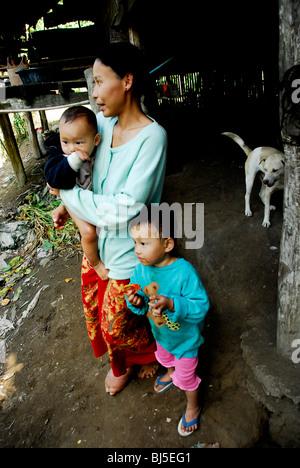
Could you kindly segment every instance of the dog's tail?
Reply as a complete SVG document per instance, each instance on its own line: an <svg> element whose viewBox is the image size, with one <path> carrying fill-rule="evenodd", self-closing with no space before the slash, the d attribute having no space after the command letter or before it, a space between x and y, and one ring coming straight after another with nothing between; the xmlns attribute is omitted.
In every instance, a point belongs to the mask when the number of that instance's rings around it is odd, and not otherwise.
<svg viewBox="0 0 300 468"><path fill-rule="evenodd" d="M237 135L233 133L228 132L224 132L220 135L224 135L229 137L235 141L243 150L246 154L248 158L248 156L252 150L246 145L245 144L243 140Z"/></svg>

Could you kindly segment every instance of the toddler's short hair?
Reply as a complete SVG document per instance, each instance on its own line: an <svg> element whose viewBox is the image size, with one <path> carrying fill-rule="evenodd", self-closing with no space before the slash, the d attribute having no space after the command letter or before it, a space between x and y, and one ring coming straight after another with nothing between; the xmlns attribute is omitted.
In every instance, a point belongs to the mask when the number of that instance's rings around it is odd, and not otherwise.
<svg viewBox="0 0 300 468"><path fill-rule="evenodd" d="M152 204L149 206L144 206L139 215L130 222L130 229L136 226L146 224L155 228L161 239L173 238L174 239L176 238L177 226L174 212L166 203L160 205L156 204Z"/></svg>

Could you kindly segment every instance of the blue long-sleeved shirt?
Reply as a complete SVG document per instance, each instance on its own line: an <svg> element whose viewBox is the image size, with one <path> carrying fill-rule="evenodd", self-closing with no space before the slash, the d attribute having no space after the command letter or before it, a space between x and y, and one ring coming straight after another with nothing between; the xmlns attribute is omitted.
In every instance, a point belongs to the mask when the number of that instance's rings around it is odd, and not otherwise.
<svg viewBox="0 0 300 468"><path fill-rule="evenodd" d="M207 294L200 278L194 267L188 262L182 258L180 258L168 266L164 267L146 266L138 264L131 278L131 282L139 284L142 290L137 292L144 298L144 305L142 308L134 307L127 301L128 306L135 314L147 314L149 298L144 292L144 288L155 282L159 287L157 294L173 299L174 303L174 312L166 311L169 318L172 322L177 322L181 325L179 330L171 330L166 324L161 327L157 327L150 316L150 321L153 334L157 342L166 350L177 358L186 357L195 357L198 353L198 349L204 341L202 334L205 317L209 309L209 300Z"/></svg>
<svg viewBox="0 0 300 468"><path fill-rule="evenodd" d="M105 265L110 270L109 277L116 279L126 279L130 277L138 261L134 253L134 244L128 231L128 225L131 219L138 215L144 205L160 202L164 180L166 161L167 138L165 130L155 121L144 128L131 140L123 145L115 148L111 148L113 129L118 117L110 118L105 118L102 113L97 114L98 130L101 135L101 142L97 150L93 174L93 192L80 189L77 185L71 190L61 190L60 195L63 202L68 208L80 218L100 228L100 232L98 244L100 257Z"/></svg>

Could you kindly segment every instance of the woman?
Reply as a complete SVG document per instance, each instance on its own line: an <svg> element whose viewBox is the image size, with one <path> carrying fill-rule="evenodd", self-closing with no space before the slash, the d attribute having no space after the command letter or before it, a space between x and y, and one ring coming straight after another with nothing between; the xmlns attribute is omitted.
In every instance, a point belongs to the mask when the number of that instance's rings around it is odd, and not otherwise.
<svg viewBox="0 0 300 468"><path fill-rule="evenodd" d="M113 43L103 50L95 62L93 69L95 84L93 96L100 107L100 112L97 116L98 130L101 135L101 143L98 147L93 174L93 192L81 189L77 186L71 190L61 190L60 195L63 203L53 214L54 225L58 229L62 228L68 216L64 205L80 218L99 227L99 253L107 273L106 282L100 279L84 258L82 269L82 292L85 316L88 330L95 356L99 357L108 351L111 364L111 368L105 380L106 391L113 395L124 387L133 371L134 365L141 365L140 377L150 377L155 374L157 367L154 354L155 346L148 322L145 318L136 316L127 308L124 296L124 288L128 283L137 261L134 251L134 244L128 231L128 224L141 210L142 206L160 202L165 174L167 140L165 130L156 122L141 111L140 103L145 77L143 72L142 57L139 49L128 43ZM58 191L51 189L50 193L58 195Z"/></svg>

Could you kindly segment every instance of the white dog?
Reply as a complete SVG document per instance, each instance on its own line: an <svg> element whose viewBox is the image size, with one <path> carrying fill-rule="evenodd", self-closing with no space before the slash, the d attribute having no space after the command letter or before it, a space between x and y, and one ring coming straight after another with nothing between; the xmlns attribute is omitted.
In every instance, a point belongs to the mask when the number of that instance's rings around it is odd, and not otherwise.
<svg viewBox="0 0 300 468"><path fill-rule="evenodd" d="M284 154L275 148L269 147L259 147L253 150L250 149L238 135L227 132L221 134L231 138L240 146L247 155L247 159L245 165L246 190L245 199L245 216L253 216L250 207L250 197L255 177L258 172L262 172L262 186L259 195L265 207L264 210L264 217L262 225L267 228L271 225L270 220L270 210L275 210L276 206L270 205L270 199L273 192L284 189Z"/></svg>

